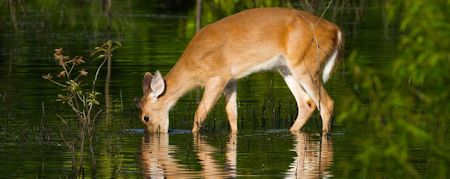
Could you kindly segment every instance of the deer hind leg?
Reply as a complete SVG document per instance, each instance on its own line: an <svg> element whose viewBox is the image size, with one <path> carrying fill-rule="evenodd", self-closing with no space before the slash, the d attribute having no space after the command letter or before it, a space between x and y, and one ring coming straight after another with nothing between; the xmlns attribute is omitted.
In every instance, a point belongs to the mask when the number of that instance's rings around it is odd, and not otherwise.
<svg viewBox="0 0 450 179"><path fill-rule="evenodd" d="M323 61L323 59L318 59L315 51L311 51L302 57L304 60L301 62L296 64L292 61L288 62L288 67L294 77L312 100L320 112L321 117L322 121L322 132L329 133L331 129L331 118L333 111L334 106L333 101L323 86L319 73L320 69L320 61ZM301 59L299 58L291 58L289 59Z"/></svg>
<svg viewBox="0 0 450 179"><path fill-rule="evenodd" d="M290 129L290 131L299 131L305 124L315 109L315 105L312 101L310 97L308 95L302 88L300 84L292 75L290 71L287 67L282 67L278 69L278 71L283 77L283 78L294 97L296 101L298 109L298 112L297 117L294 123Z"/></svg>
<svg viewBox="0 0 450 179"><path fill-rule="evenodd" d="M206 118L209 111L210 111L217 101L226 84L227 84L227 80L224 79L220 77L214 77L206 81L204 92L202 99L195 114L193 127L192 132L196 132L200 129L201 125Z"/></svg>
<svg viewBox="0 0 450 179"><path fill-rule="evenodd" d="M331 119L333 111L334 106L333 101L323 86L322 83L318 77L319 76L314 76L307 74L302 74L304 75L300 75L297 79L298 80L300 84L306 92L312 99L318 108L320 112L321 117L322 121L322 132L329 133L331 129Z"/></svg>
<svg viewBox="0 0 450 179"><path fill-rule="evenodd" d="M236 132L238 128L237 127L237 114L238 116L237 107L237 84L236 80L233 80L229 81L225 88L224 92L226 104L226 110L229 122L230 128L230 129L232 132Z"/></svg>

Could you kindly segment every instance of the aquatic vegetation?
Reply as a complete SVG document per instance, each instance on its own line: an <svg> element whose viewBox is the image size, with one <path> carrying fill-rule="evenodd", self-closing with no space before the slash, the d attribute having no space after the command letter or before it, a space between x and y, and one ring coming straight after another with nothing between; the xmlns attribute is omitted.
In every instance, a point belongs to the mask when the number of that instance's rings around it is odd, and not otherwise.
<svg viewBox="0 0 450 179"><path fill-rule="evenodd" d="M96 122L103 110L99 107L100 103L98 99L100 93L96 91L96 84L98 77L100 71L106 62L111 60L113 51L122 45L118 42L114 42L110 40L99 47L95 47L95 51L91 55L97 59L101 59L102 61L96 70L92 84L86 84L88 73L86 69L80 66L85 63L83 56L76 56L72 58L64 55L62 48L56 49L53 55L57 63L63 70L55 75L48 73L47 75L43 75L42 78L51 82L61 88L62 94L58 94L57 101L69 107L76 116L78 124L78 136L72 139L65 137L63 130L72 129L69 121L60 115L58 115L62 122L60 128L61 136L69 150L71 151L73 155L72 164L74 175L79 176L83 171L83 160L85 148L85 139L89 140L89 151L91 155L92 165L92 170L95 170L95 160L93 144L94 127Z"/></svg>

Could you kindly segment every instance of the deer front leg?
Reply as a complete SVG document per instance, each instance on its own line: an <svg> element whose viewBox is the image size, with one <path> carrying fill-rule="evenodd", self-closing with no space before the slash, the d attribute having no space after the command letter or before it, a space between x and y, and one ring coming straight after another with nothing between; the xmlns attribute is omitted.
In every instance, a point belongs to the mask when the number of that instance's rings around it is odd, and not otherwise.
<svg viewBox="0 0 450 179"><path fill-rule="evenodd" d="M228 82L227 86L226 86L224 91L226 103L226 110L229 122L230 128L230 129L232 132L236 132L238 130L237 125L237 114L238 116L237 107L237 83L235 80L231 80L233 81Z"/></svg>
<svg viewBox="0 0 450 179"><path fill-rule="evenodd" d="M201 125L206 118L208 113L215 104L217 101L227 82L227 81L222 78L218 77L215 77L210 79L206 82L203 96L201 101L195 114L193 127L192 132L198 132L201 126Z"/></svg>

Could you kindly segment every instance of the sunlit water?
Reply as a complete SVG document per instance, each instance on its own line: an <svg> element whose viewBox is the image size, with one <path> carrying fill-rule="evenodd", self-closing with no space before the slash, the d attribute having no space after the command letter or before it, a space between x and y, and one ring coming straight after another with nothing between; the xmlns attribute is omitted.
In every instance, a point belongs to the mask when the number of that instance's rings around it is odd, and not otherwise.
<svg viewBox="0 0 450 179"><path fill-rule="evenodd" d="M164 74L171 68L194 33L194 6L183 4L170 9L167 4L154 4L143 1L123 2L114 2L111 30L106 30L107 21L98 4L61 4L56 2L39 5L27 3L15 6L16 16L11 16L8 6L3 6L0 50L0 135L2 139L0 147L0 176L8 178L55 177L71 176L71 163L73 155L63 141L72 136L66 133L63 140L60 133L62 121L55 114L71 119L71 112L55 101L60 89L40 78L43 74L59 72L52 56L54 48L63 47L69 56L82 55L89 58L88 50L103 43L110 36L124 45L113 56L112 71L109 95L102 97L111 99L111 114L98 122L95 136L96 176L103 178L119 177L182 178L206 178L211 177L230 178L247 176L289 178L327 178L343 175L338 168L351 165L358 170L358 163L352 163L352 159L359 148L348 142L354 133L339 128L339 124L335 124L333 134L329 137L319 135L321 121L315 114L301 133L289 133L288 129L296 115L295 101L278 73L266 72L250 76L239 81L238 91L239 111L239 134L229 134L222 98L209 116L201 134L195 135L190 133L198 93L193 91L180 100L170 114L170 133L156 136L146 136L138 119L135 99L141 96L141 82L144 72L159 70ZM384 32L382 20L377 6L361 7L367 11L366 19L355 24L351 18L337 19L346 33L346 48L359 50L361 56L367 59L367 65L376 68L378 64L388 63L392 56L393 40ZM336 105L348 95L352 85L346 78L345 66L341 66L326 86ZM227 7L215 7L205 11L205 24L225 16ZM93 176L90 170L91 162L86 153L84 170L87 176ZM100 92L105 95L105 69L100 76ZM95 68L87 67L92 75ZM99 62L88 62L92 67ZM337 161L343 165L334 165Z"/></svg>

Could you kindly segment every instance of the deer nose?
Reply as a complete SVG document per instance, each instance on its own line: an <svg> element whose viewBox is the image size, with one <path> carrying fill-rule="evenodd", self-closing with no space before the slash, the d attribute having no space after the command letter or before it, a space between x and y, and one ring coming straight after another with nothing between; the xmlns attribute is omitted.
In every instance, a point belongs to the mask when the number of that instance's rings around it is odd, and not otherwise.
<svg viewBox="0 0 450 179"><path fill-rule="evenodd" d="M145 122L149 122L150 118L148 115L145 115L143 119L144 119Z"/></svg>

